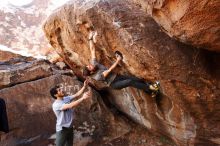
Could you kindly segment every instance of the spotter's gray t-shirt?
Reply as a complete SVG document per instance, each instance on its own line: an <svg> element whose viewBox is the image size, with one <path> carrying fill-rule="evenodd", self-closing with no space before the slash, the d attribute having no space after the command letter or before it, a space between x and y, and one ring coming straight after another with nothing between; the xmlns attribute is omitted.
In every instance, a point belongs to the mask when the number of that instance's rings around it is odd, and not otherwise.
<svg viewBox="0 0 220 146"><path fill-rule="evenodd" d="M62 99L64 100L55 100L52 106L52 107L57 119L56 124L56 130L57 132L62 130L62 127L66 127L68 128L72 126L73 118L74 115L73 114L74 110L72 109L65 110L61 110L64 104L66 104L70 103L72 99L71 96L66 96Z"/></svg>

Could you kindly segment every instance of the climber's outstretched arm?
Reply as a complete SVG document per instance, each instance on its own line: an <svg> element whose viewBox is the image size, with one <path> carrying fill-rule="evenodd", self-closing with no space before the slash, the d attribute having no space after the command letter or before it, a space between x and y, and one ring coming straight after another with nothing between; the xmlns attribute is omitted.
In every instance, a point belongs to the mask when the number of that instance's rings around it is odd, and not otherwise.
<svg viewBox="0 0 220 146"><path fill-rule="evenodd" d="M96 40L97 32L95 32L91 31L89 35L89 46L91 54L91 59L96 59L96 53L95 55L96 50L95 45Z"/></svg>
<svg viewBox="0 0 220 146"><path fill-rule="evenodd" d="M103 73L104 78L105 78L111 73L114 68L116 68L116 67L122 59L122 57L120 56L116 56L117 58L116 62L107 70L106 69Z"/></svg>
<svg viewBox="0 0 220 146"><path fill-rule="evenodd" d="M93 40L89 40L89 43L91 55L91 60L94 59L96 59L96 54L95 53L96 49L95 51L95 46Z"/></svg>

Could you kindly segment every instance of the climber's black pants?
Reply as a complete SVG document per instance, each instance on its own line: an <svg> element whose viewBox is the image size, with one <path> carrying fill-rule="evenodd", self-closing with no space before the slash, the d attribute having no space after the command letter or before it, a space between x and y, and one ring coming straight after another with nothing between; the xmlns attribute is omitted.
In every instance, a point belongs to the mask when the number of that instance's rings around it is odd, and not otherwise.
<svg viewBox="0 0 220 146"><path fill-rule="evenodd" d="M150 84L145 82L144 80L131 76L117 75L116 77L110 85L113 89L120 89L125 88L130 86L134 87L138 89L141 89L148 93L152 93L151 92L149 88L149 86Z"/></svg>

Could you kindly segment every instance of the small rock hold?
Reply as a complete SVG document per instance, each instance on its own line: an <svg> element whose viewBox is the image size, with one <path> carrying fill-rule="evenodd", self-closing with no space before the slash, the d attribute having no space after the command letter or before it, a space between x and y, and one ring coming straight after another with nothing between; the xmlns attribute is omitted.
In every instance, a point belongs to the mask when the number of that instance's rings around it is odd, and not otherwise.
<svg viewBox="0 0 220 146"><path fill-rule="evenodd" d="M142 143L146 143L146 140L144 139L143 138Z"/></svg>

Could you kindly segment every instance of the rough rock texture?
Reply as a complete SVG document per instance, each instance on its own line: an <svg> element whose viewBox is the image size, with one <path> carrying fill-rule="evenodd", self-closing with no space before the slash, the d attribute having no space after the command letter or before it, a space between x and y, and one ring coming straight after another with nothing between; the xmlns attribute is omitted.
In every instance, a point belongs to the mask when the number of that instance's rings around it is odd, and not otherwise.
<svg viewBox="0 0 220 146"><path fill-rule="evenodd" d="M17 54L16 54L6 51L0 51L0 63L6 61L7 61L13 58L21 56Z"/></svg>
<svg viewBox="0 0 220 146"><path fill-rule="evenodd" d="M220 1L218 0L129 0L138 4L147 11L147 13L152 15L152 17L156 20L158 24L162 26L166 33L175 38L183 42L202 48L220 52Z"/></svg>
<svg viewBox="0 0 220 146"><path fill-rule="evenodd" d="M55 116L52 110L51 105L53 101L49 93L50 88L57 84L61 84L66 88L66 92L72 94L78 90L82 85L82 83L71 77L59 75L57 75L30 82L23 83L12 87L0 90L0 97L4 99L6 103L7 107L10 130L10 132L4 136L4 140L0 142L0 145L8 146L21 145L45 145L53 142L53 140L48 140L51 135L55 132ZM96 140L101 140L101 137L106 136L109 140L117 138L126 133L129 132L130 126L125 123L120 117L116 118L110 113L104 105L98 94L95 91L92 98L82 104L83 105L76 109L75 114L75 119L74 123L75 131L75 144L82 142L82 140L87 143Z"/></svg>
<svg viewBox="0 0 220 146"><path fill-rule="evenodd" d="M85 22L94 25L99 34L97 46L97 52L98 60L107 66L113 63L114 57L114 51L118 50L124 55L124 59L119 70L115 70L119 73L136 75L138 77L153 81L155 79L160 80L163 91L163 96L159 99L153 99L145 93L132 88L127 88L120 91L110 91L105 94L118 108L129 116L135 121L146 127L152 131L166 135L171 138L179 145L197 145L201 146L210 145L216 145L220 144L219 140L220 134L219 114L220 100L218 97L220 96L220 73L219 54L211 53L204 50L198 50L192 47L180 43L172 39L163 32L153 19L144 12L138 7L123 0L107 0L103 1L99 0L92 1L76 0L59 9L49 17L44 25L44 31L51 44L64 60L76 73L84 65L89 63L90 55L88 43L88 32L84 25L76 25L80 22Z"/></svg>
<svg viewBox="0 0 220 146"><path fill-rule="evenodd" d="M47 54L50 51L49 48L50 47L43 34L41 27L43 21L51 11L51 8L53 8L52 2L50 0L46 1L38 0L33 0L30 4L23 6L20 7L12 5L4 6L4 4L8 2L3 2L3 3L0 8L0 48L1 50L2 45L6 46L12 49L12 50L27 54L34 56L43 55Z"/></svg>
<svg viewBox="0 0 220 146"><path fill-rule="evenodd" d="M11 81L12 87L5 87L0 90L0 98L5 99L9 122L10 132L6 134L0 133L0 146L41 146L54 145L55 134L55 116L52 110L51 105L53 101L49 93L50 88L57 84L61 84L66 94L73 94L82 87L82 83L67 70L52 70L55 75L45 76L33 80L30 78L21 83L17 83L15 79ZM165 146L175 146L170 140L165 137L160 136L160 137L153 135L141 127L126 118L112 107L106 107L102 100L100 95L95 91L93 89L93 97L85 102L75 109L74 130L74 145L81 146L96 146L100 145L104 146L115 145L122 146L126 145L139 146L153 145L158 146L164 145ZM37 61L33 58L21 58L16 60L23 66L29 66L29 70L23 70L24 74L29 77L29 73L33 74L32 69L37 68L35 63L30 64L32 59L32 63ZM11 70L15 77L18 77L19 71L22 67L15 66L15 60L10 60L5 63ZM43 64L43 61L38 62L39 66ZM67 73L71 76L62 75ZM50 73L51 73L51 70L46 70ZM42 72L38 72L40 76ZM27 62L21 62L26 60ZM48 65L53 66L45 62ZM107 106L108 102L106 102Z"/></svg>
<svg viewBox="0 0 220 146"><path fill-rule="evenodd" d="M52 66L47 62L44 60L37 60L33 58L25 58L19 57L21 58L15 58L5 62L2 62L0 65L0 89L7 86L14 85L18 83L22 83L22 82L34 80L52 75L53 74L52 70Z"/></svg>

